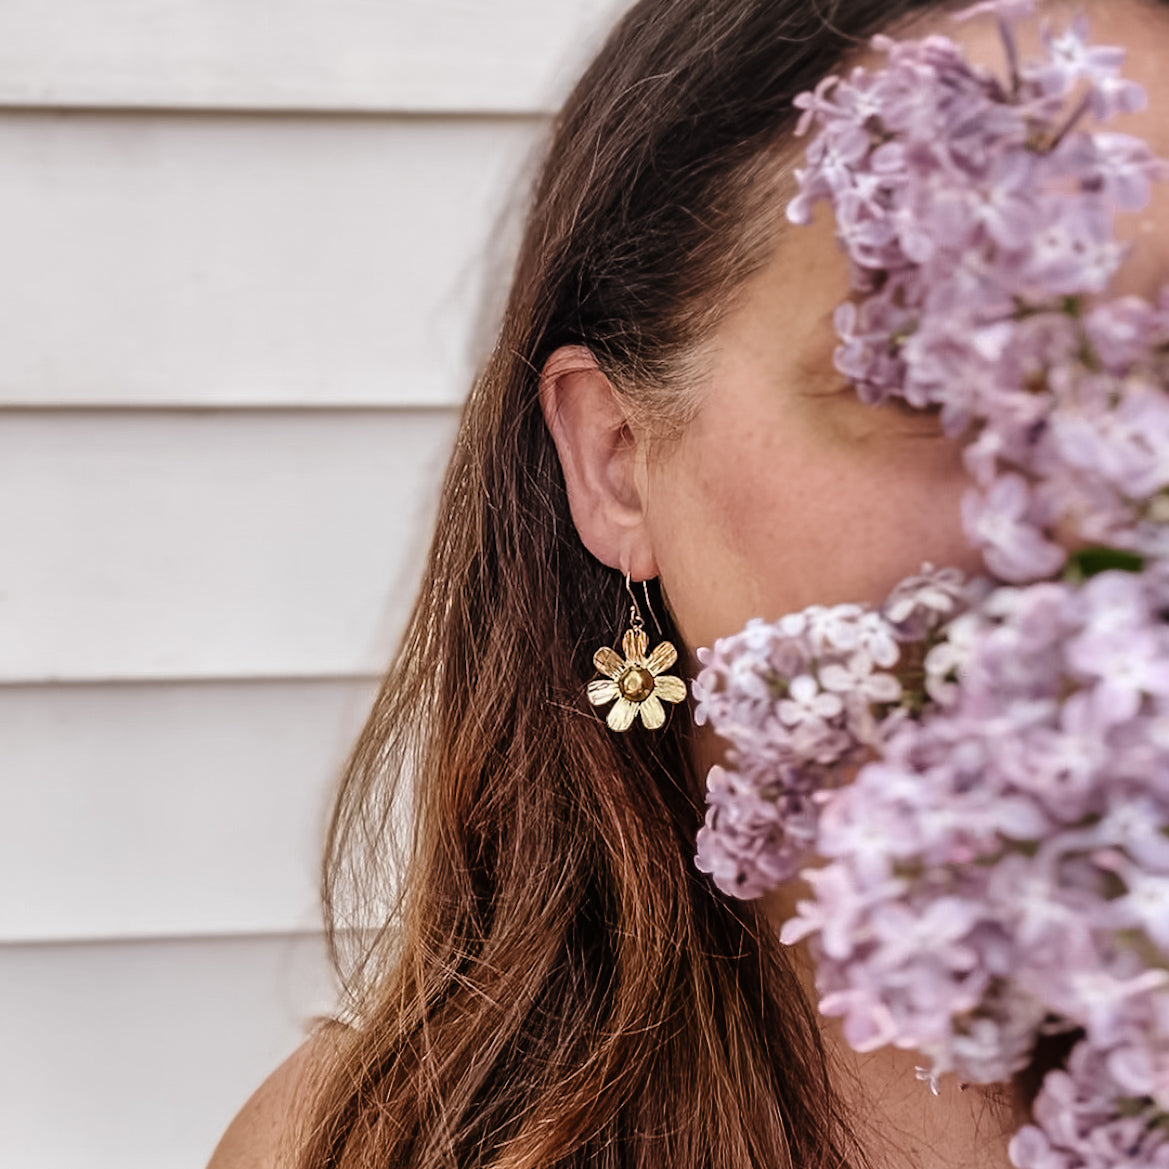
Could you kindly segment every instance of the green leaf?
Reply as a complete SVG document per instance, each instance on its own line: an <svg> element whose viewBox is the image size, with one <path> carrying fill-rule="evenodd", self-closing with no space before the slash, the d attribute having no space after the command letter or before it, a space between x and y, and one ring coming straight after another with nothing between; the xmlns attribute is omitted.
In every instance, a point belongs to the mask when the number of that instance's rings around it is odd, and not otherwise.
<svg viewBox="0 0 1169 1169"><path fill-rule="evenodd" d="M1077 583L1110 570L1138 573L1145 567L1145 560L1137 554L1122 550L1100 546L1089 546L1080 549L1070 555L1064 573L1064 580Z"/></svg>

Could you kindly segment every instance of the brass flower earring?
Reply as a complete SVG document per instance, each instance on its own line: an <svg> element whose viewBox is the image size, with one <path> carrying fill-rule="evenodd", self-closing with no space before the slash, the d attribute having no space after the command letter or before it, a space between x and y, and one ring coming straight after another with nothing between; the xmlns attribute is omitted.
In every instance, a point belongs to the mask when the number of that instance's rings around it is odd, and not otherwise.
<svg viewBox="0 0 1169 1169"><path fill-rule="evenodd" d="M639 714L646 729L657 729L665 724L665 711L661 702L680 703L686 698L686 684L680 677L662 674L677 661L677 650L669 641L663 641L647 656L648 640L643 619L627 573L625 586L631 600L630 627L621 638L624 660L610 647L604 646L597 650L593 659L596 669L605 677L589 683L588 701L596 707L614 702L605 720L613 731L627 731ZM646 587L646 605L651 611Z"/></svg>

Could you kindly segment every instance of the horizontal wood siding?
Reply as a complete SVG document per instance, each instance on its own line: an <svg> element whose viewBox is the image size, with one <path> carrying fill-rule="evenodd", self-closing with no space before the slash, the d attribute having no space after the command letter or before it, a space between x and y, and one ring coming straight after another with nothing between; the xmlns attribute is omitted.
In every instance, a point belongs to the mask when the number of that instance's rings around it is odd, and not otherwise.
<svg viewBox="0 0 1169 1169"><path fill-rule="evenodd" d="M316 680L251 683L193 683L0 687L0 889L0 942L265 934L318 928L317 888L322 829L335 778L373 697L373 683Z"/></svg>
<svg viewBox="0 0 1169 1169"><path fill-rule="evenodd" d="M542 124L532 120L302 119L10 114L0 117L0 253L12 278L0 282L0 405L185 406L420 406L459 403L488 342L525 186L525 162L541 138Z"/></svg>
<svg viewBox="0 0 1169 1169"><path fill-rule="evenodd" d="M14 413L0 417L0 594L0 679L7 682L154 679L368 676L382 671L411 604L455 417L452 411L219 414L173 412L74 414Z"/></svg>
<svg viewBox="0 0 1169 1169"><path fill-rule="evenodd" d="M335 996L318 935L2 947L0 957L0 1164L9 1169L194 1169L204 1165L227 1122L264 1076L293 1050L317 1015L330 1009Z"/></svg>
<svg viewBox="0 0 1169 1169"><path fill-rule="evenodd" d="M132 107L369 111L528 112L552 108L619 8L623 0L288 0L261 3L221 0L6 0L0 7L0 103L37 106Z"/></svg>

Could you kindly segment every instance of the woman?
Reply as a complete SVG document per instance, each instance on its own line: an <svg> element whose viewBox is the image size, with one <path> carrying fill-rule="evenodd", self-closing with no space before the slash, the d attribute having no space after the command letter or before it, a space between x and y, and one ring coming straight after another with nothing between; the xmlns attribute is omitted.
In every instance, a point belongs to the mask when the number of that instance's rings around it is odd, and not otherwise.
<svg viewBox="0 0 1169 1169"><path fill-rule="evenodd" d="M560 113L530 214L497 346L470 396L445 486L434 545L408 634L348 768L330 832L325 893L352 993L352 1025L322 1031L260 1091L224 1139L214 1169L242 1166L757 1166L1005 1164L1012 1100L946 1083L936 1099L915 1081L911 1052L853 1057L815 1017L805 962L777 947L774 930L788 897L768 906L727 901L692 866L705 771L719 753L677 704L662 728L613 732L584 699L597 647L616 644L628 625L631 592L652 639L681 647L681 673L693 672L695 649L759 616L770 619L817 601L875 600L924 561L976 568L958 519L965 479L958 449L927 413L863 406L833 370L831 314L848 286L829 222L795 232L781 214L798 154L792 102L880 31L951 30L943 6L911 0L642 0L623 19ZM1169 31L1147 0L1094 0L1097 38L1169 51ZM389 913L383 900L395 885L394 824L410 819L401 901ZM997 64L994 30L980 22L961 27L971 52ZM1134 62L1158 107L1158 84Z"/></svg>

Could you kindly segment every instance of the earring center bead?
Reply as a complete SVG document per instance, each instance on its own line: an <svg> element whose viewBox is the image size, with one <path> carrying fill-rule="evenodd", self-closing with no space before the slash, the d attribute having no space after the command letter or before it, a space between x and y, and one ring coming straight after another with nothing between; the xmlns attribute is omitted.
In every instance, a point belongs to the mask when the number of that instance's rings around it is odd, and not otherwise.
<svg viewBox="0 0 1169 1169"><path fill-rule="evenodd" d="M639 667L632 667L624 672L618 682L618 687L622 696L628 700L639 702L648 698L654 691L654 677L647 669Z"/></svg>

